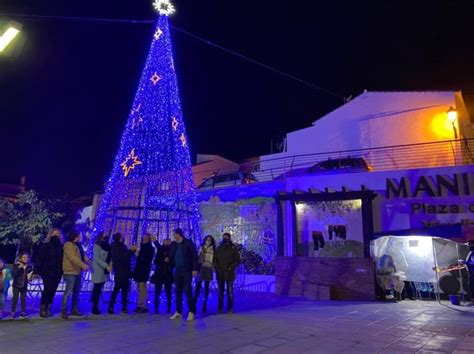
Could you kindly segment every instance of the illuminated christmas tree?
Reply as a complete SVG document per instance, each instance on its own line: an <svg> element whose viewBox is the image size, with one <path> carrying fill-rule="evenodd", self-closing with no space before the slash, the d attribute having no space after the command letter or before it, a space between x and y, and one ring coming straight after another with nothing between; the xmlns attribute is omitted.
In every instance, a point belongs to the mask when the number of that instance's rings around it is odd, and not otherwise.
<svg viewBox="0 0 474 354"><path fill-rule="evenodd" d="M174 12L174 6L167 0L156 0L154 5L160 14L153 36L151 47L141 78L134 102L123 134L120 147L95 221L94 234L104 230L108 235L119 231L124 234L128 243L136 242L145 233L159 234L160 239L170 237L173 229L177 227L181 227L190 238L197 239L200 233L199 215L193 183L189 149L182 113L173 57L168 15Z"/></svg>

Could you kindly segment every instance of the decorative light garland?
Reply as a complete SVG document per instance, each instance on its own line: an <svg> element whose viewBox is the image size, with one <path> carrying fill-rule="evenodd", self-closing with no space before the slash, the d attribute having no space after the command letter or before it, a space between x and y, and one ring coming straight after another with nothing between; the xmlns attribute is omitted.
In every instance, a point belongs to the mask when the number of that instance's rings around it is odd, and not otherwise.
<svg viewBox="0 0 474 354"><path fill-rule="evenodd" d="M127 244L137 242L145 232L155 234L161 239L170 237L174 228L181 227L188 237L197 240L201 237L200 218L193 182L189 149L182 111L176 75L174 70L172 46L169 25L167 16L160 16L152 36L152 42L132 107L106 188L95 222L93 237L102 231L110 235L120 231L124 236Z"/></svg>

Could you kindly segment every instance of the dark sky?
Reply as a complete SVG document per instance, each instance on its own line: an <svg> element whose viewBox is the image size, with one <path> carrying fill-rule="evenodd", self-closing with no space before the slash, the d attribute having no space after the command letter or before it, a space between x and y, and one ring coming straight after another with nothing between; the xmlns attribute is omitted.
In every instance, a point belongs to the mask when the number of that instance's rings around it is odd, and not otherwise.
<svg viewBox="0 0 474 354"><path fill-rule="evenodd" d="M362 90L430 90L461 89L468 94L474 93L474 54L473 37L474 0L444 1L439 0L395 1L225 0L173 0L179 12L171 19L174 25L219 44L344 96L360 94ZM46 192L78 195L91 193L99 189L108 176L132 102L153 33L153 25L26 20L18 19L24 25L22 35L9 57L0 57L0 148L1 154L0 183L15 182L26 174L28 186ZM333 97L228 54L173 30L175 57L185 119L193 153L216 153L235 160L269 153L271 139L290 131L306 127L318 117L342 104L342 99ZM12 19L7 13L151 20L155 15L151 6L152 0L123 0L39 1L5 0L0 3L0 20Z"/></svg>

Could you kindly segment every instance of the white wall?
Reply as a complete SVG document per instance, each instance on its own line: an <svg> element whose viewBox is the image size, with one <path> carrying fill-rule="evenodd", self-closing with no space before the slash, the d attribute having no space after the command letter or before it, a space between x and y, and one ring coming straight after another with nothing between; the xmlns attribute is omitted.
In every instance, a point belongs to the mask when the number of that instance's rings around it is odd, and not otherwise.
<svg viewBox="0 0 474 354"><path fill-rule="evenodd" d="M366 149L450 140L454 139L454 131L447 119L446 113L450 106L459 107L460 113L465 109L460 92L365 92L349 102L316 121L313 126L287 134L287 152L261 156L260 161L261 173L256 176L268 180L271 174L278 175L290 169L292 165L305 167L328 158L330 153L341 151ZM403 151L390 149L361 152L355 152L351 155L363 155L374 168L391 169L453 165L455 161L450 143L428 147L432 153L419 156L411 151ZM459 115L459 125L464 127L469 119L465 113ZM345 157L352 154L346 152L342 154L331 154L331 158ZM319 156L301 157L308 154L322 154ZM286 160L280 159L287 156Z"/></svg>

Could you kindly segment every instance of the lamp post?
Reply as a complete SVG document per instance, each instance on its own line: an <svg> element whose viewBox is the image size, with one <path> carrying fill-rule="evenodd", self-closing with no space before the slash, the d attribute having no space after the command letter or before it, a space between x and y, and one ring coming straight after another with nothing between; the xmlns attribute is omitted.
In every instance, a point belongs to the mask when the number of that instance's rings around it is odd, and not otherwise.
<svg viewBox="0 0 474 354"><path fill-rule="evenodd" d="M14 21L10 21L7 26L7 28L0 36L0 53L2 53L16 37L17 37L21 30L22 26L20 23Z"/></svg>
<svg viewBox="0 0 474 354"><path fill-rule="evenodd" d="M458 134L456 126L456 123L458 119L458 113L456 109L451 106L450 107L447 112L447 117L449 122L450 121L452 124L453 129L454 133L454 137L456 141L458 138Z"/></svg>

